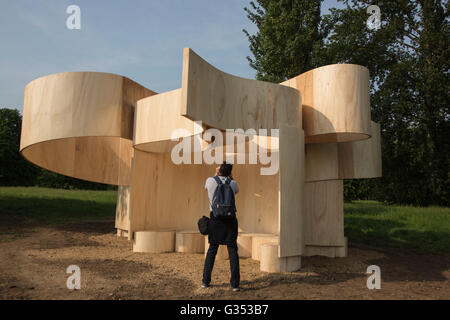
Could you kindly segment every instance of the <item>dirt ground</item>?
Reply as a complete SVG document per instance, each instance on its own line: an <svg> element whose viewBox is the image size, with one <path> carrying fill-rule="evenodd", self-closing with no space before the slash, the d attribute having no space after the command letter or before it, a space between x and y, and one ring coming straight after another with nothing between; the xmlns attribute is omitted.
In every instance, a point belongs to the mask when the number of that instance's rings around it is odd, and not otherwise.
<svg viewBox="0 0 450 320"><path fill-rule="evenodd" d="M97 222L70 223L58 226L33 228L34 232L24 232L26 226L21 226L23 235L13 240L3 241L0 234L0 299L450 299L450 255L402 253L398 250L355 247L350 244L347 258L306 257L302 259L302 269L298 272L278 274L268 274L259 271L259 262L249 259L240 259L242 292L231 292L229 284L229 261L216 261L211 288L200 288L203 263L203 254L166 253L160 254L132 253L132 243L116 236L113 222ZM366 286L367 277L366 270L369 265L378 265L381 269L381 290L368 290ZM66 286L67 277L66 268L70 265L78 265L81 270L81 290L69 290Z"/></svg>

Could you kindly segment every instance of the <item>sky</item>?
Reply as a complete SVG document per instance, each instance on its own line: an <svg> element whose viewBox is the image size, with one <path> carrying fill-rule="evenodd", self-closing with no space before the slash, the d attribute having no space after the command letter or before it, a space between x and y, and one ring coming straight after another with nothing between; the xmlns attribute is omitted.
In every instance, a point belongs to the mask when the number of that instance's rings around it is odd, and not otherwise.
<svg viewBox="0 0 450 320"><path fill-rule="evenodd" d="M73 71L94 71L114 73L125 76L156 92L164 92L181 87L182 58L183 47L189 47L211 64L223 71L237 76L254 79L256 72L249 65L246 57L251 55L248 41L242 29L247 29L251 35L257 31L256 27L249 21L243 8L250 5L248 0L113 0L0 0L0 107L16 108L22 111L24 86L35 78L54 73ZM70 14L66 13L67 7L74 4L81 8L81 30L69 30L66 26L66 21ZM343 6L335 0L325 0L322 6L322 13L327 13L330 7Z"/></svg>

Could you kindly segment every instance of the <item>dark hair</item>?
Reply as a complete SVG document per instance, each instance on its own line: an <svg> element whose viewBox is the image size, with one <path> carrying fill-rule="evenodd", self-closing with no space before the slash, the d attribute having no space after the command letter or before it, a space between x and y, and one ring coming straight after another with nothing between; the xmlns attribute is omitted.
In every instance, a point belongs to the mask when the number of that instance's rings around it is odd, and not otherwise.
<svg viewBox="0 0 450 320"><path fill-rule="evenodd" d="M219 171L219 175L223 176L227 176L227 177L231 175L233 165L225 162L225 160L220 166Z"/></svg>

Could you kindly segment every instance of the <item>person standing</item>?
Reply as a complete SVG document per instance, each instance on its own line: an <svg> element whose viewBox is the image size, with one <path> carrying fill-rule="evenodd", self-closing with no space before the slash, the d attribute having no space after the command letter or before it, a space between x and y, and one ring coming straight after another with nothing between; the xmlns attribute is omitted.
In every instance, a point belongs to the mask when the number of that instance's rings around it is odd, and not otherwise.
<svg viewBox="0 0 450 320"><path fill-rule="evenodd" d="M216 176L207 178L205 185L208 195L210 207L210 218L208 230L208 234L209 248L205 259L202 284L204 288L208 287L211 281L211 275L219 245L227 245L229 257L231 274L230 283L233 291L240 291L240 278L239 261L237 245L238 227L238 223L235 212L236 210L234 200L234 196L239 191L237 183L232 177L232 165L225 162L216 168ZM223 205L218 203L219 200L228 204ZM217 208L222 207L221 211ZM224 185L219 188L222 183ZM213 211L213 205L215 206Z"/></svg>

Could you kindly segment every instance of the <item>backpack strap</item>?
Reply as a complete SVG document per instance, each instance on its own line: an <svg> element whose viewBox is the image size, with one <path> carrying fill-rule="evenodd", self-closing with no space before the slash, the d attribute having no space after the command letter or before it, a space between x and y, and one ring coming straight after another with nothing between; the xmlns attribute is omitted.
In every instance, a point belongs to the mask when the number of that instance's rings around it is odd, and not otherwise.
<svg viewBox="0 0 450 320"><path fill-rule="evenodd" d="M218 185L222 184L222 183L221 179L217 176L213 176L214 180L216 181Z"/></svg>
<svg viewBox="0 0 450 320"><path fill-rule="evenodd" d="M231 179L229 179L228 176L225 182L225 184L230 184L231 183Z"/></svg>

